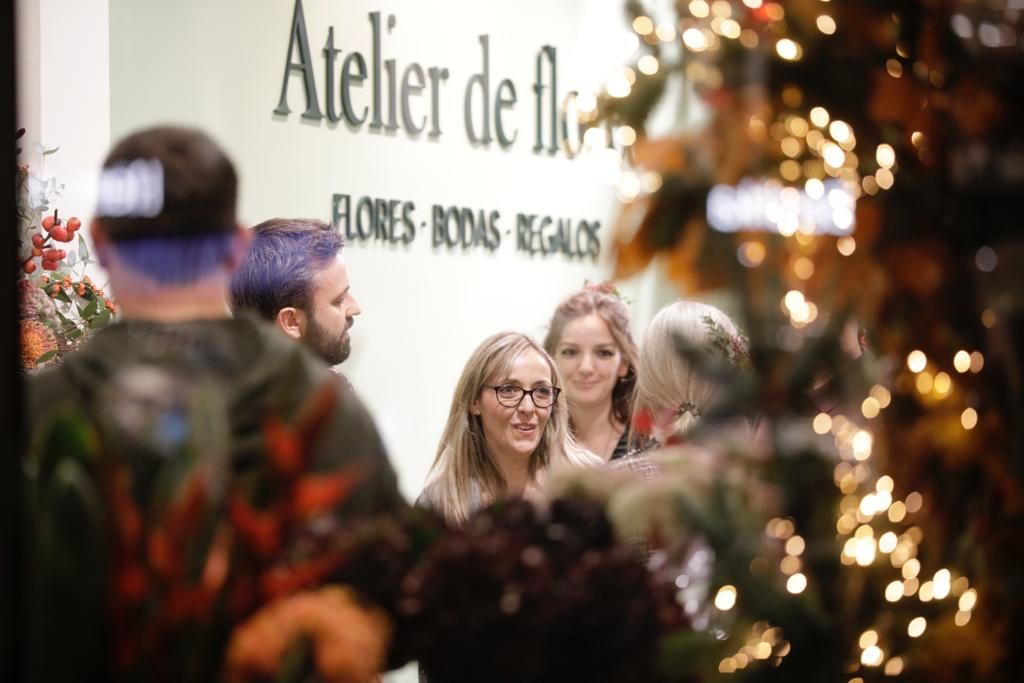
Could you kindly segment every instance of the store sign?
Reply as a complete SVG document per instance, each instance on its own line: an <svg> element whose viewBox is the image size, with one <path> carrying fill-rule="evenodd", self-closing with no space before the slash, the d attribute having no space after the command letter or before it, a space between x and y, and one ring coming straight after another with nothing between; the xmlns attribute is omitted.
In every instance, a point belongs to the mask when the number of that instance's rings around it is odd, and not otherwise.
<svg viewBox="0 0 1024 683"><path fill-rule="evenodd" d="M417 238L417 207L413 201L367 197L354 198L344 194L334 194L332 200L332 223L343 232L348 240L385 242L405 245ZM559 254L570 257L596 259L600 252L599 222L518 212L514 219L515 248L517 252L543 256ZM506 228L505 220L500 211L434 204L429 207L429 224L425 218L419 224L421 228L429 228L431 247L465 251L480 249L492 252L500 248L503 234L511 234L512 228Z"/></svg>
<svg viewBox="0 0 1024 683"><path fill-rule="evenodd" d="M720 185L713 187L707 198L706 212L708 225L717 231L729 233L744 230L777 232L791 236L797 231L843 236L851 234L855 227L855 198L841 181L833 179L823 181L810 181L804 190L782 186L778 181L745 179L738 186Z"/></svg>
<svg viewBox="0 0 1024 683"><path fill-rule="evenodd" d="M374 11L367 14L372 47L368 56L336 44L334 26L328 27L319 56L323 57L323 81L318 83L314 66L315 44L311 40L301 0L296 0L291 22L288 47L275 114L286 117L293 112L288 86L298 80L305 98L301 118L346 123L347 130L403 131L414 140L425 134L434 140L450 132L442 129L442 109L452 96L459 98L465 136L470 143L485 149L494 143L507 150L522 139L511 114L518 105L522 86L491 71L489 35L479 35L476 69L463 85L450 83L451 70L442 64L401 63L387 55L385 35L397 26L397 16ZM435 204L421 208L409 200L335 193L331 199L331 219L350 241L407 245L427 233L433 248L464 251L498 249L504 238L514 241L516 251L533 255L561 255L595 260L600 252L600 221L564 216L541 215L524 210L511 215L484 208ZM587 127L576 119L575 90L558 99L557 48L542 44L535 54L533 82L528 85L533 101L532 149L536 154L576 156L584 149L582 142Z"/></svg>
<svg viewBox="0 0 1024 683"><path fill-rule="evenodd" d="M371 129L393 132L403 129L413 137L425 132L432 137L441 137L440 111L445 93L453 88L449 83L450 71L447 67L413 62L400 68L396 59L384 59L381 12L368 13L373 48L369 60L359 51L347 52L343 60L337 59L344 49L334 44L334 26L328 28L322 53L325 65L325 82L321 90L316 81L311 46L301 0L296 0L279 100L273 113L286 116L292 112L288 102L289 79L302 79L306 105L301 117L314 120L344 121L357 131L365 124ZM511 79L492 75L490 68L490 40L487 34L478 36L481 52L479 70L461 87L465 134L470 142L486 146L495 141L503 148L511 147L518 139L518 130L511 129L505 115L517 106L519 90ZM570 125L580 127L579 121L569 121L568 114L578 93L567 93L560 111L557 89L557 49L545 44L539 48L535 60L535 78L530 87L534 95L535 130L533 151L554 154L561 149L571 157L580 152L582 136L579 130L569 132ZM353 102L352 87L368 81L372 94L369 102L359 106ZM397 26L397 17L391 13L385 20L389 32Z"/></svg>

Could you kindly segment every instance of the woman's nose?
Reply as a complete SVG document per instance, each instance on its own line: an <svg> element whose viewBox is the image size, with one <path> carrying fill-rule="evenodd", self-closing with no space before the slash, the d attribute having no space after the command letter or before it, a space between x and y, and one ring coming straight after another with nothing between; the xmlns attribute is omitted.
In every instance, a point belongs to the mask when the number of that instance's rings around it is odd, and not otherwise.
<svg viewBox="0 0 1024 683"><path fill-rule="evenodd" d="M536 411L536 406L533 400L533 395L531 394L523 395L523 399L517 407L517 411L524 413L531 413Z"/></svg>
<svg viewBox="0 0 1024 683"><path fill-rule="evenodd" d="M581 357L579 368L580 372L588 373L593 371L593 363L591 355L588 353L583 353Z"/></svg>

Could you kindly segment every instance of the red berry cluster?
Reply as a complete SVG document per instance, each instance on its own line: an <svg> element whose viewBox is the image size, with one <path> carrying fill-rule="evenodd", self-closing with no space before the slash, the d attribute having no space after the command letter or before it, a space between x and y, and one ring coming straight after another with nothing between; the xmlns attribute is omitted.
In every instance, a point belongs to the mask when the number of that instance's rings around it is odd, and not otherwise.
<svg viewBox="0 0 1024 683"><path fill-rule="evenodd" d="M22 270L27 274L33 273L37 267L35 259L40 257L43 270L56 270L60 261L66 257L67 253L62 249L54 248L53 243L58 242L68 243L73 240L76 232L81 226L81 221L76 217L72 217L63 222L55 209L54 214L45 216L41 222L42 230L48 234L38 233L33 234L31 239L33 244L32 256L22 264Z"/></svg>

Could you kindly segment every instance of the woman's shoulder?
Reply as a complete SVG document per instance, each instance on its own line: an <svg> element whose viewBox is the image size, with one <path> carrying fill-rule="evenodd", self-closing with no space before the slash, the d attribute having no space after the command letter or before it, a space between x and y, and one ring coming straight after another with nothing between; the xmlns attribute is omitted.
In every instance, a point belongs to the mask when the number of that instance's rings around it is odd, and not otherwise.
<svg viewBox="0 0 1024 683"><path fill-rule="evenodd" d="M421 492L414 501L414 506L418 508L435 511L439 510L441 499L439 482L435 481L428 481Z"/></svg>
<svg viewBox="0 0 1024 683"><path fill-rule="evenodd" d="M566 462L565 464L571 467L596 467L604 464L604 460L599 456L589 450L578 443L574 441L567 444L565 448Z"/></svg>

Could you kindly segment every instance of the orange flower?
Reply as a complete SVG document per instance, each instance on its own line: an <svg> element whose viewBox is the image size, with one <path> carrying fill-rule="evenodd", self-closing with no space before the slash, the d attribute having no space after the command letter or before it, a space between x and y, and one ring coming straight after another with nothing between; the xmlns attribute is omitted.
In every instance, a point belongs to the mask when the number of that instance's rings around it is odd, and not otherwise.
<svg viewBox="0 0 1024 683"><path fill-rule="evenodd" d="M45 325L35 320L22 320L20 333L21 343L21 364L24 369L35 369L38 364L38 359L47 353L58 350L57 343L53 335Z"/></svg>
<svg viewBox="0 0 1024 683"><path fill-rule="evenodd" d="M276 676L289 648L305 639L309 640L318 675L327 683L367 683L383 664L390 633L390 624L381 612L361 607L348 589L335 586L298 594L272 603L234 630L228 647L226 662L227 679L233 683Z"/></svg>

